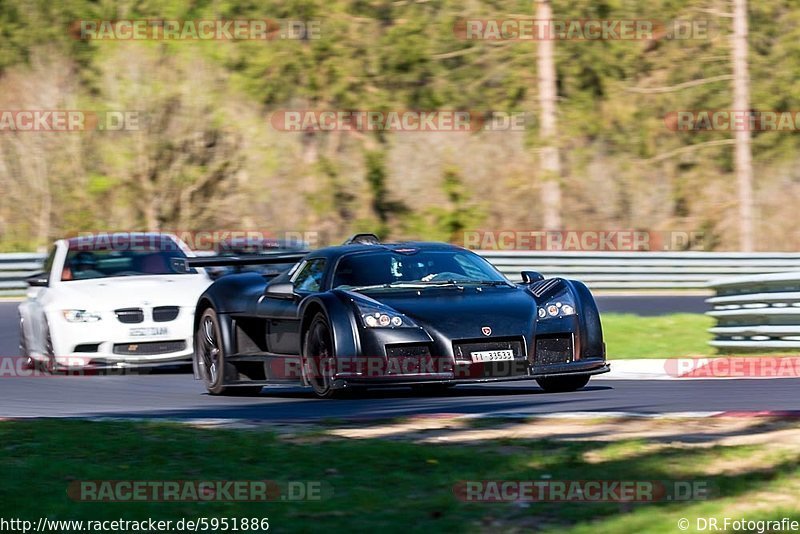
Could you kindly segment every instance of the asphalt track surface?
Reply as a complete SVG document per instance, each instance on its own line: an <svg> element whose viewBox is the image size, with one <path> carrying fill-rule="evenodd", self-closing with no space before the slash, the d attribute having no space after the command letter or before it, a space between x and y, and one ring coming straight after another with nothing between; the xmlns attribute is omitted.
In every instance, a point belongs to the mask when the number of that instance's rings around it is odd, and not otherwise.
<svg viewBox="0 0 800 534"><path fill-rule="evenodd" d="M188 374L173 371L146 375L108 376L0 376L0 417L112 417L190 419L228 419L259 421L305 421L391 418L401 416L442 414L527 415L580 412L631 412L645 414L661 414L702 411L800 411L799 381L794 379L748 380L684 380L654 381L593 379L587 387L576 393L546 394L531 381L484 385L459 386L443 395L419 396L404 388L368 391L358 397L341 400L318 401L306 389L285 387L265 388L258 397L212 397ZM5 357L17 355L16 303L2 302L0 306L0 355Z"/></svg>

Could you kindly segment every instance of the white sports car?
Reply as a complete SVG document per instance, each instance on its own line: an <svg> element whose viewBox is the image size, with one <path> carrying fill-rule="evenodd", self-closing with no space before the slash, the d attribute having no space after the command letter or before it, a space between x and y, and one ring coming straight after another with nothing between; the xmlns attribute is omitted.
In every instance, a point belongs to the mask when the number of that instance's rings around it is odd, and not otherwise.
<svg viewBox="0 0 800 534"><path fill-rule="evenodd" d="M20 327L20 350L32 363L53 371L71 369L107 369L133 367L150 367L191 361L193 350L193 317L198 298L212 281L202 269L184 270L183 259L194 255L178 237L157 233L122 233L58 240L45 261L45 272L28 279L29 288L26 300L19 305Z"/></svg>

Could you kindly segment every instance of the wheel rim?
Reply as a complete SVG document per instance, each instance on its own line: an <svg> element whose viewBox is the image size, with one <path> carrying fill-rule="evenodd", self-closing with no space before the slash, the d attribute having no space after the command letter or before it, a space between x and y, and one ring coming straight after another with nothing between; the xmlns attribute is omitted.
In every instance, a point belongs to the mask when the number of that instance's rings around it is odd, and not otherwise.
<svg viewBox="0 0 800 534"><path fill-rule="evenodd" d="M218 382L221 350L220 350L217 336L216 327L211 317L207 316L203 318L199 334L199 340L200 352L198 360L202 375L207 384L214 387Z"/></svg>
<svg viewBox="0 0 800 534"><path fill-rule="evenodd" d="M319 323L314 327L309 338L307 361L309 358L313 365L309 372L309 381L316 394L321 395L327 394L331 388L330 366L333 360L327 329L324 324Z"/></svg>

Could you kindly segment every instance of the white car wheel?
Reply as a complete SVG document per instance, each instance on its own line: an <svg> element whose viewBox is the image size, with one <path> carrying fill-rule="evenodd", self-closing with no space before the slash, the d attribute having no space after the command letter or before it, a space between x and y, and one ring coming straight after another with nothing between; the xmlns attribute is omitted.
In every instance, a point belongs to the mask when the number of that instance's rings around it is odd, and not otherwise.
<svg viewBox="0 0 800 534"><path fill-rule="evenodd" d="M44 366L45 371L51 374L55 374L57 372L58 368L56 360L55 353L49 328L45 323L45 348L44 352L46 359Z"/></svg>

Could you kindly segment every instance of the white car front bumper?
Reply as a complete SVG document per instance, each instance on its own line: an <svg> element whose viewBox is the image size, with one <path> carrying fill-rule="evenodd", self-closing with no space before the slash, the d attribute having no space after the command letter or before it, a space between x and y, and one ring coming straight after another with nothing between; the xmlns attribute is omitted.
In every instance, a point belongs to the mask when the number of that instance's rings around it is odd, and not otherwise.
<svg viewBox="0 0 800 534"><path fill-rule="evenodd" d="M190 363L193 352L193 329L194 307L180 307L176 319L161 322L153 320L151 310L145 309L143 322L121 323L114 312L104 312L100 321L89 323L69 323L62 316L49 320L56 367L63 369L86 369L148 367L168 365L179 363Z"/></svg>

